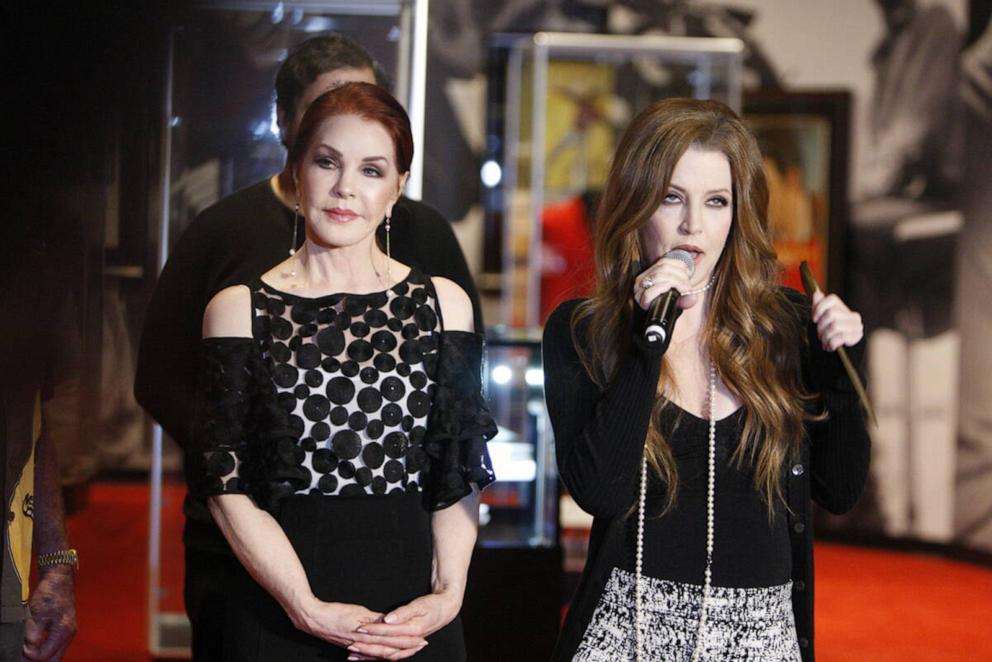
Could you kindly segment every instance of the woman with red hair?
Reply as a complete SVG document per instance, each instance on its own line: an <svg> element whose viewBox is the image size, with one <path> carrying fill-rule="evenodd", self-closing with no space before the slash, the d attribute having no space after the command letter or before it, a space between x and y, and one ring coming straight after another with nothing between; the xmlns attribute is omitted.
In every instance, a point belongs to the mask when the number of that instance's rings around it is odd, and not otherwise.
<svg viewBox="0 0 992 662"><path fill-rule="evenodd" d="M296 211L305 218L306 241L289 258L252 282L220 291L207 306L203 326L203 369L194 456L198 488L245 571L232 590L240 609L226 618L235 646L223 653L229 660L466 659L458 616L476 534L479 490L494 479L485 443L496 431L480 393L481 336L473 332L473 308L466 293L449 279L433 278L390 258L390 216L408 175L413 149L409 121L401 106L383 89L367 83L349 83L325 93L308 107L288 156L297 195ZM386 245L376 243L378 224L386 223Z"/></svg>

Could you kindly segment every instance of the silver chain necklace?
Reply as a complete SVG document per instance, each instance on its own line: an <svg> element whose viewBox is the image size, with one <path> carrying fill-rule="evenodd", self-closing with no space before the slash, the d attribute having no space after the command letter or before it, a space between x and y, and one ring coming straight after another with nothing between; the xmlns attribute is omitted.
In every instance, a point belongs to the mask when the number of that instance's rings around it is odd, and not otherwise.
<svg viewBox="0 0 992 662"><path fill-rule="evenodd" d="M716 384L716 370L711 360L709 366L708 411L709 422L708 437L707 511L707 529L706 554L702 600L696 640L691 660L696 662L699 658L705 632L708 602L711 590L711 574L714 539L716 421L714 411ZM642 662L642 627L643 623L642 608L642 581L644 526L647 483L647 459L645 454L642 458L638 507L638 516L635 565L635 662Z"/></svg>

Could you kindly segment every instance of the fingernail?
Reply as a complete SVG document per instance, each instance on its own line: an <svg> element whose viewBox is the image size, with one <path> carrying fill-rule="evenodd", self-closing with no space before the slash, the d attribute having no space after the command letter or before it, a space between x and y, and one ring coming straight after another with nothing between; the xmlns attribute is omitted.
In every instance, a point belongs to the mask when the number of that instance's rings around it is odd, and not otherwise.
<svg viewBox="0 0 992 662"><path fill-rule="evenodd" d="M358 628L357 630L356 628L356 632L364 634L368 634L368 632L366 629L362 628Z"/></svg>
<svg viewBox="0 0 992 662"><path fill-rule="evenodd" d="M358 652L359 650L358 646L352 645L347 648L349 651Z"/></svg>
<svg viewBox="0 0 992 662"><path fill-rule="evenodd" d="M389 615L384 618L384 622L388 624L392 624L393 623L395 619L390 615Z"/></svg>

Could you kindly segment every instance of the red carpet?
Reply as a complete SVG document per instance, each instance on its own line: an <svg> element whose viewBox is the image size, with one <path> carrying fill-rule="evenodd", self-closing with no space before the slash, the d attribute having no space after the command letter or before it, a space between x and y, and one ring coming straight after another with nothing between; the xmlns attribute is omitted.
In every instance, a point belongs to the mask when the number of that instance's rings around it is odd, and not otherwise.
<svg viewBox="0 0 992 662"><path fill-rule="evenodd" d="M992 570L935 557L849 547L820 543L816 549L816 629L818 662L872 661L876 662L992 661Z"/></svg>
<svg viewBox="0 0 992 662"><path fill-rule="evenodd" d="M992 570L934 557L863 549L831 544L817 545L817 658L819 662L940 662L992 660ZM147 660L147 569L148 491L144 485L101 483L92 488L89 508L69 520L70 537L82 556L77 598L80 630L65 659L69 662L135 662ZM172 587L163 600L177 606L181 597L181 544L179 539L181 491L167 491L163 560L166 586ZM527 662L523 658L507 662Z"/></svg>

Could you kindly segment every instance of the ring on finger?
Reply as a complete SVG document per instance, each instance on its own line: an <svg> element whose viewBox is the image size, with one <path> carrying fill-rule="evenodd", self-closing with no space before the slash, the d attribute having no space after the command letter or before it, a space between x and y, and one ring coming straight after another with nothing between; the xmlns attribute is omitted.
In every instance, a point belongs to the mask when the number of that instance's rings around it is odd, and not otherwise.
<svg viewBox="0 0 992 662"><path fill-rule="evenodd" d="M642 289L645 290L649 289L654 286L654 281L649 277L645 277L641 284Z"/></svg>

